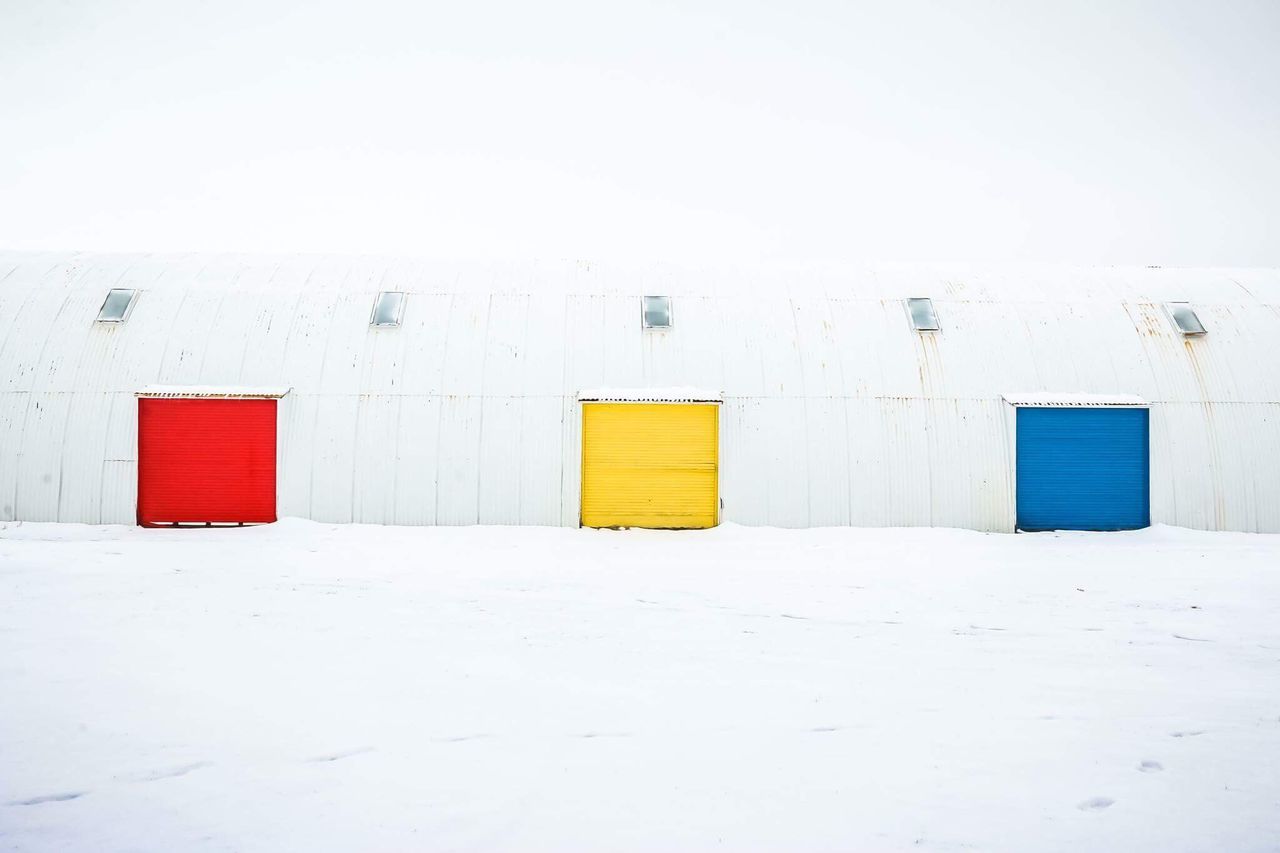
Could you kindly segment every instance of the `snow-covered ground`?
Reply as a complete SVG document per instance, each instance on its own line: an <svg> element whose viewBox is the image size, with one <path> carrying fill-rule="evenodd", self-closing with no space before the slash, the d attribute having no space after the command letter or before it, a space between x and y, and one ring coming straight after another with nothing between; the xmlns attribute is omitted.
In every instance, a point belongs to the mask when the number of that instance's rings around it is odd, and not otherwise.
<svg viewBox="0 0 1280 853"><path fill-rule="evenodd" d="M176 531L30 524L0 528L0 847L22 850L916 850L1262 851L1280 849L1280 537L1157 529L1128 534L992 535L946 530L779 530L727 527L705 532L332 526L290 521L254 529Z"/></svg>

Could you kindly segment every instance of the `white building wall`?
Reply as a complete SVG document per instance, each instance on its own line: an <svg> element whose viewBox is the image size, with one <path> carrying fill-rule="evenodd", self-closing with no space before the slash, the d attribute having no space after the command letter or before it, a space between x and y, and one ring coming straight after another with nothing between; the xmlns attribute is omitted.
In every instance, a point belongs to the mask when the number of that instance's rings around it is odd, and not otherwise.
<svg viewBox="0 0 1280 853"><path fill-rule="evenodd" d="M927 525L1010 531L1014 522L1013 417L1002 394L1033 391L1136 394L1151 402L1152 521L1212 529L1280 531L1280 274L1275 271L1100 270L1020 272L893 270L835 279L763 280L725 274L607 271L585 264L479 269L363 259L95 256L0 255L0 519L131 523L136 495L136 391L148 384L283 385L293 389L280 403L278 512L325 521L412 524L577 524L580 474L580 392L581 388L693 386L721 392L723 520L752 525ZM117 327L92 322L108 288L142 290L129 321ZM368 326L374 295L385 288L409 292L402 328ZM659 333L640 329L640 294L672 294L676 327ZM1186 340L1167 322L1163 301L1192 301L1210 334ZM944 329L937 335L911 332L902 299L931 296Z"/></svg>

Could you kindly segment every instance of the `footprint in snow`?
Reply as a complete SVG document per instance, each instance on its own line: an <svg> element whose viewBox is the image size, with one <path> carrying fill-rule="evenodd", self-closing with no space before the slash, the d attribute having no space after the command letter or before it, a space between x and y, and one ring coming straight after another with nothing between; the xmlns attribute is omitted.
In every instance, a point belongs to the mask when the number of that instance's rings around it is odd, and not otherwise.
<svg viewBox="0 0 1280 853"><path fill-rule="evenodd" d="M1171 732L1170 736L1175 738L1192 737L1200 735L1204 733L1204 730L1190 730L1188 731L1179 731Z"/></svg>
<svg viewBox="0 0 1280 853"><path fill-rule="evenodd" d="M1149 760L1142 760L1137 768L1140 772L1149 773L1162 771L1164 768L1160 762Z"/></svg>
<svg viewBox="0 0 1280 853"><path fill-rule="evenodd" d="M372 747L363 747L322 755L306 759L307 763L323 763L330 762L374 751Z"/></svg>
<svg viewBox="0 0 1280 853"><path fill-rule="evenodd" d="M140 773L125 777L128 781L137 782L148 782L171 778L181 777L196 770L211 766L210 762L201 761L183 765Z"/></svg>
<svg viewBox="0 0 1280 853"><path fill-rule="evenodd" d="M1083 811L1099 811L1107 809L1116 802L1112 798L1106 797L1094 797L1077 804L1077 808Z"/></svg>
<svg viewBox="0 0 1280 853"><path fill-rule="evenodd" d="M7 805L18 806L30 806L53 802L63 802L73 800L86 795L89 791L72 791L45 795L34 797L27 799L10 801Z"/></svg>

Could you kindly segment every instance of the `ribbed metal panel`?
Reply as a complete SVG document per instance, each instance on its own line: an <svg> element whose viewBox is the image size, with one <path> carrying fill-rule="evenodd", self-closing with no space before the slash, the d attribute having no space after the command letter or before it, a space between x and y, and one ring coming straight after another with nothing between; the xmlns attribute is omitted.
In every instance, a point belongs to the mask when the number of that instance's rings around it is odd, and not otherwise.
<svg viewBox="0 0 1280 853"><path fill-rule="evenodd" d="M102 467L101 508L100 524L136 524L135 500L137 485L137 463L132 460L107 460Z"/></svg>
<svg viewBox="0 0 1280 853"><path fill-rule="evenodd" d="M708 404L583 403L582 523L589 527L707 528L716 525L718 492L718 406Z"/></svg>
<svg viewBox="0 0 1280 853"><path fill-rule="evenodd" d="M1064 408L1024 407L1017 410L1017 527L1023 530L1118 530L1142 528L1150 525L1149 476L1149 412L1140 408Z"/></svg>

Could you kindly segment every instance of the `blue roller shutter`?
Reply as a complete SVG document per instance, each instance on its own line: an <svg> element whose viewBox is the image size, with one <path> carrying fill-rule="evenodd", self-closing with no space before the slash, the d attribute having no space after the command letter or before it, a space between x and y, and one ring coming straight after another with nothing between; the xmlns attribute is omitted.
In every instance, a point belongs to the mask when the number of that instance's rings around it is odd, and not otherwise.
<svg viewBox="0 0 1280 853"><path fill-rule="evenodd" d="M1146 408L1095 407L1018 407L1016 425L1016 482L1017 528L1023 530L1117 530L1142 528L1149 525L1149 414Z"/></svg>

